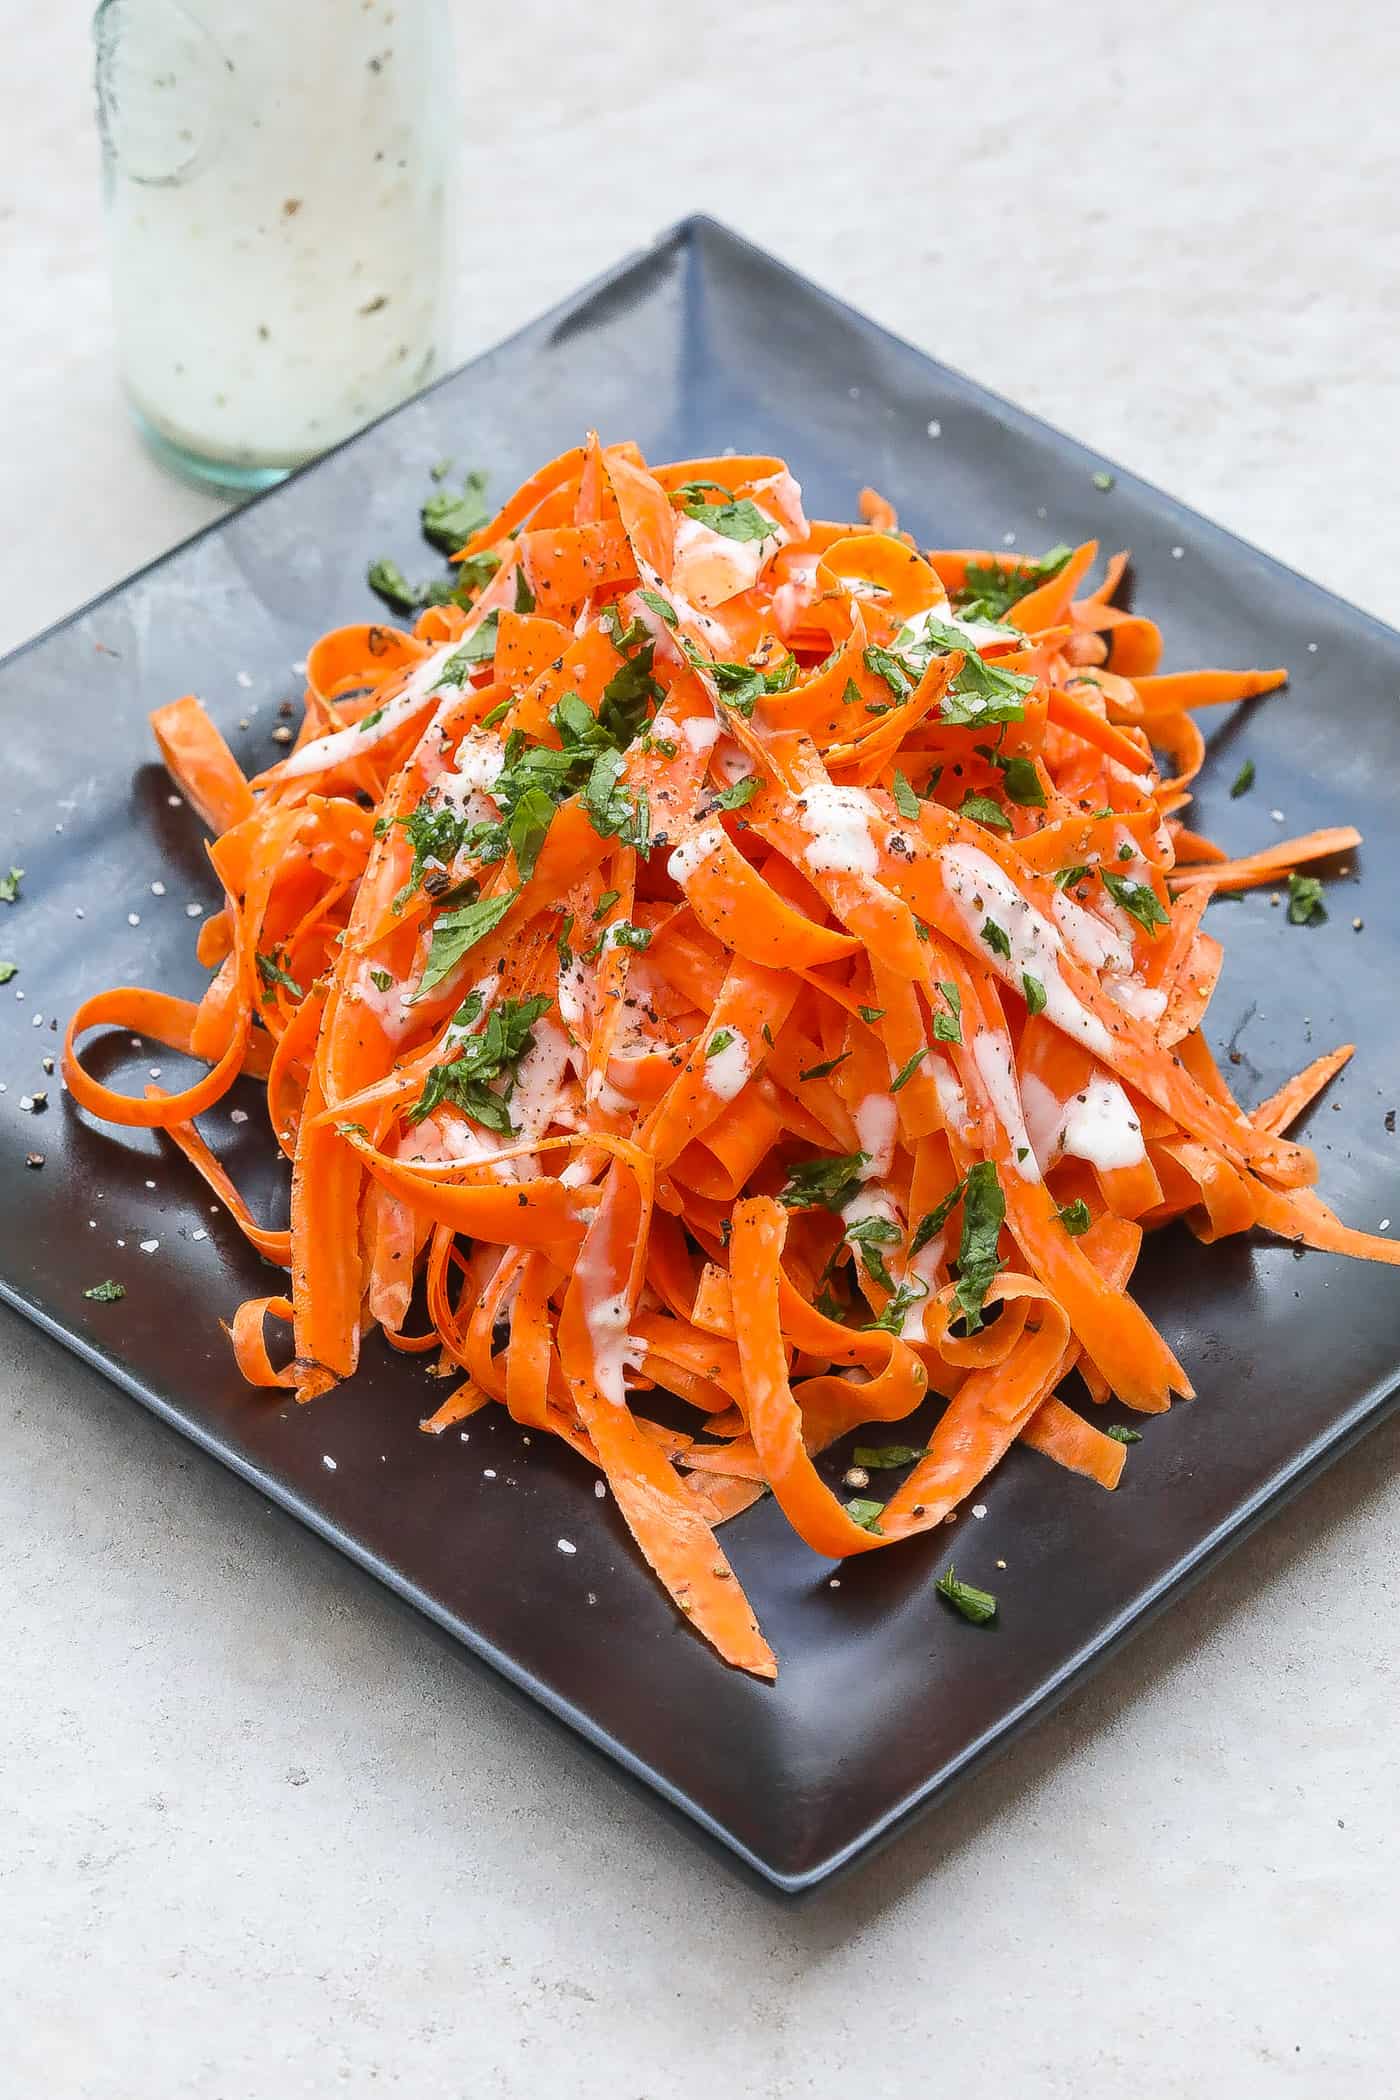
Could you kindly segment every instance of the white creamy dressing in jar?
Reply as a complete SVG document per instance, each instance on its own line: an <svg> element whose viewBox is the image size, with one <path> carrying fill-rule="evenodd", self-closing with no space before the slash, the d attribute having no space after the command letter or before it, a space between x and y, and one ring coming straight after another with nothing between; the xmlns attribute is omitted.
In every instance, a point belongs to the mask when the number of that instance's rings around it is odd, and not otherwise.
<svg viewBox="0 0 1400 2100"><path fill-rule="evenodd" d="M148 0L141 8L107 6L95 26L117 332L124 379L136 408L158 435L202 458L248 468L286 466L319 454L421 385L432 369L439 333L450 97L441 92L449 17L440 0L216 0Z"/></svg>

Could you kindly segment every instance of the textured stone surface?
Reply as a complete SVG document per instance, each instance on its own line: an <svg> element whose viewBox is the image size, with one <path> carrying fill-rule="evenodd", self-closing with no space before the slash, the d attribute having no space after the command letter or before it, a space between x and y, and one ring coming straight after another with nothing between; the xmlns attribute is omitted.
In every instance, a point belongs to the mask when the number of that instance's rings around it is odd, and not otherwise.
<svg viewBox="0 0 1400 2100"><path fill-rule="evenodd" d="M1373 1437L985 1777L870 1868L798 1908L768 1900L342 1561L17 1319L0 1318L0 1571L8 1625L0 1734L0 2056L24 2100L213 2100L335 2092L643 2100L982 2090L1043 2099L1391 2095L1400 2028L1392 1971L1397 1860L1398 1425ZM603 13L540 0L507 10L462 9L472 106L462 184L477 260L456 291L458 353L496 338L689 208L708 208L921 344L1103 448L1384 617L1400 618L1394 236L1400 145L1392 120L1400 21L1376 0L1318 17L1296 1L1113 12L1078 1L994 9L747 1L698 11L618 0ZM18 642L217 512L146 461L124 423L111 366L82 11L13 10L0 170L3 249L0 642Z"/></svg>

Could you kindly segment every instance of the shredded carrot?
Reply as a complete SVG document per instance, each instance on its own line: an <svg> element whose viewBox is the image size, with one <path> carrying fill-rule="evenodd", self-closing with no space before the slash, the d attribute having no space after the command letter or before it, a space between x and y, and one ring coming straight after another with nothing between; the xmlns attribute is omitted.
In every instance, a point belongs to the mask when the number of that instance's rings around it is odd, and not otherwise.
<svg viewBox="0 0 1400 2100"><path fill-rule="evenodd" d="M1282 681L1279 670L1159 672L1160 630L1113 604L1127 557L1115 553L1096 585L1093 542L1028 563L996 551L918 549L882 495L860 491L860 524L812 522L781 459L727 455L649 469L636 446L589 440L535 473L460 550L474 583L405 631L363 624L328 633L309 651L305 722L288 755L249 782L197 699L180 698L152 718L172 779L208 828L226 905L199 936L211 980L201 1004L127 987L89 998L70 1021L63 1069L77 1105L111 1123L164 1130L288 1287L236 1310L228 1333L250 1385L314 1399L354 1373L366 1337L438 1356L453 1389L421 1426L433 1434L492 1404L596 1466L659 1583L725 1661L765 1678L778 1667L715 1531L767 1490L811 1548L832 1557L882 1550L944 1521L1018 1440L1111 1490L1126 1452L1058 1394L1068 1374L1146 1414L1191 1391L1187 1373L1126 1290L1146 1228L1184 1214L1203 1240L1250 1229L1394 1264L1396 1244L1345 1228L1312 1191L1316 1161L1284 1133L1352 1053L1321 1057L1248 1117L1235 1104L1200 1032L1222 958L1200 921L1214 892L1272 880L1360 841L1344 826L1233 859L1180 821L1206 747L1188 709L1255 699ZM275 1138L291 1164L290 1230L260 1225L197 1125L239 1078L262 1079ZM180 1091L127 1095L80 1063L77 1039L95 1027L140 1032L208 1066ZM852 1500L823 1454L850 1430L927 1410L900 1477ZM693 1434L652 1419L653 1390L695 1411ZM292 1331L274 1364L268 1319Z"/></svg>

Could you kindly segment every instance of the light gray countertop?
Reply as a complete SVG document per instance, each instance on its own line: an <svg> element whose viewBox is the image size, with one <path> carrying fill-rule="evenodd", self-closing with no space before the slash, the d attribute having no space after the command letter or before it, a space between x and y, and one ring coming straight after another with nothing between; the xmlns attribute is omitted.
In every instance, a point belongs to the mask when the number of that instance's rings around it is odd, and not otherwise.
<svg viewBox="0 0 1400 2100"><path fill-rule="evenodd" d="M1394 2094L1400 2018L1394 1973L1400 1791L1400 1587L1394 1577L1400 1423L1373 1436L996 1766L871 1866L802 1906L769 1900L332 1552L15 1317L0 1317L0 1553L7 1632L0 1716L0 2057L21 2100L201 2100L330 2093L664 2100L982 2091L1029 2100ZM1294 0L1115 11L1080 0L985 9L768 0L690 7L461 8L468 106L461 198L477 261L457 282L455 349L469 355L692 208L711 210L918 343L1101 448L1383 617L1400 619L1400 363L1395 356L1400 16L1377 0L1319 14ZM17 643L217 513L146 460L124 420L112 367L82 11L8 5L1 171L0 644Z"/></svg>

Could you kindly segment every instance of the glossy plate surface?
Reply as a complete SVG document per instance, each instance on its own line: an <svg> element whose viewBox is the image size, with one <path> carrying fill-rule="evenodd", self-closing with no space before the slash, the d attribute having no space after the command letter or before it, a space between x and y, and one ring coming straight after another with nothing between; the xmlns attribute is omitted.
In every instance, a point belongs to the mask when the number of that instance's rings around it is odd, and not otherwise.
<svg viewBox="0 0 1400 2100"><path fill-rule="evenodd" d="M816 516L851 515L862 483L880 486L926 544L1043 546L1090 535L1134 551L1137 598L1165 628L1168 667L1289 663L1292 687L1229 720L1216 715L1197 821L1241 852L1315 825L1350 820L1368 839L1320 927L1292 928L1265 890L1213 910L1228 958L1209 1031L1247 1105L1334 1042L1355 1041L1358 1057L1303 1130L1321 1152L1323 1192L1351 1223L1400 1222L1400 1142L1384 1121L1400 1100L1400 638L1121 471L1110 493L1094 487L1099 458L894 339L713 223L700 219L0 665L0 709L8 726L0 857L26 869L21 903L0 909L0 955L21 965L0 1004L0 1292L183 1432L298 1514L783 1889L806 1888L889 1832L1045 1705L1265 1511L1386 1411L1400 1379L1400 1276L1394 1271L1238 1240L1207 1250L1176 1230L1149 1246L1135 1287L1197 1384L1199 1399L1147 1424L1113 1497L1018 1449L985 1489L986 1516L835 1572L795 1540L770 1500L728 1527L725 1541L783 1667L773 1688L728 1672L673 1613L581 1463L492 1414L434 1441L416 1430L442 1390L375 1340L353 1384L305 1410L252 1395L238 1380L218 1319L276 1283L161 1139L90 1126L41 1067L78 999L115 981L200 990L188 904L217 902L195 819L170 803L144 719L150 706L198 689L250 772L271 761L279 702L300 695L294 665L321 629L372 613L365 564L388 551L411 573L433 565L415 530L433 461L488 465L498 493L594 425L662 460L734 447L786 455ZM270 1215L284 1200L256 1089L246 1088L205 1119L211 1140ZM966 1627L932 1592L947 1562L1002 1598L997 1630ZM173 1080L180 1061L119 1037L103 1067L135 1090L152 1064ZM1246 753L1257 760L1257 788L1233 803L1227 789ZM127 1286L121 1303L90 1303L83 1288L111 1276ZM20 1105L47 1087L47 1111Z"/></svg>

